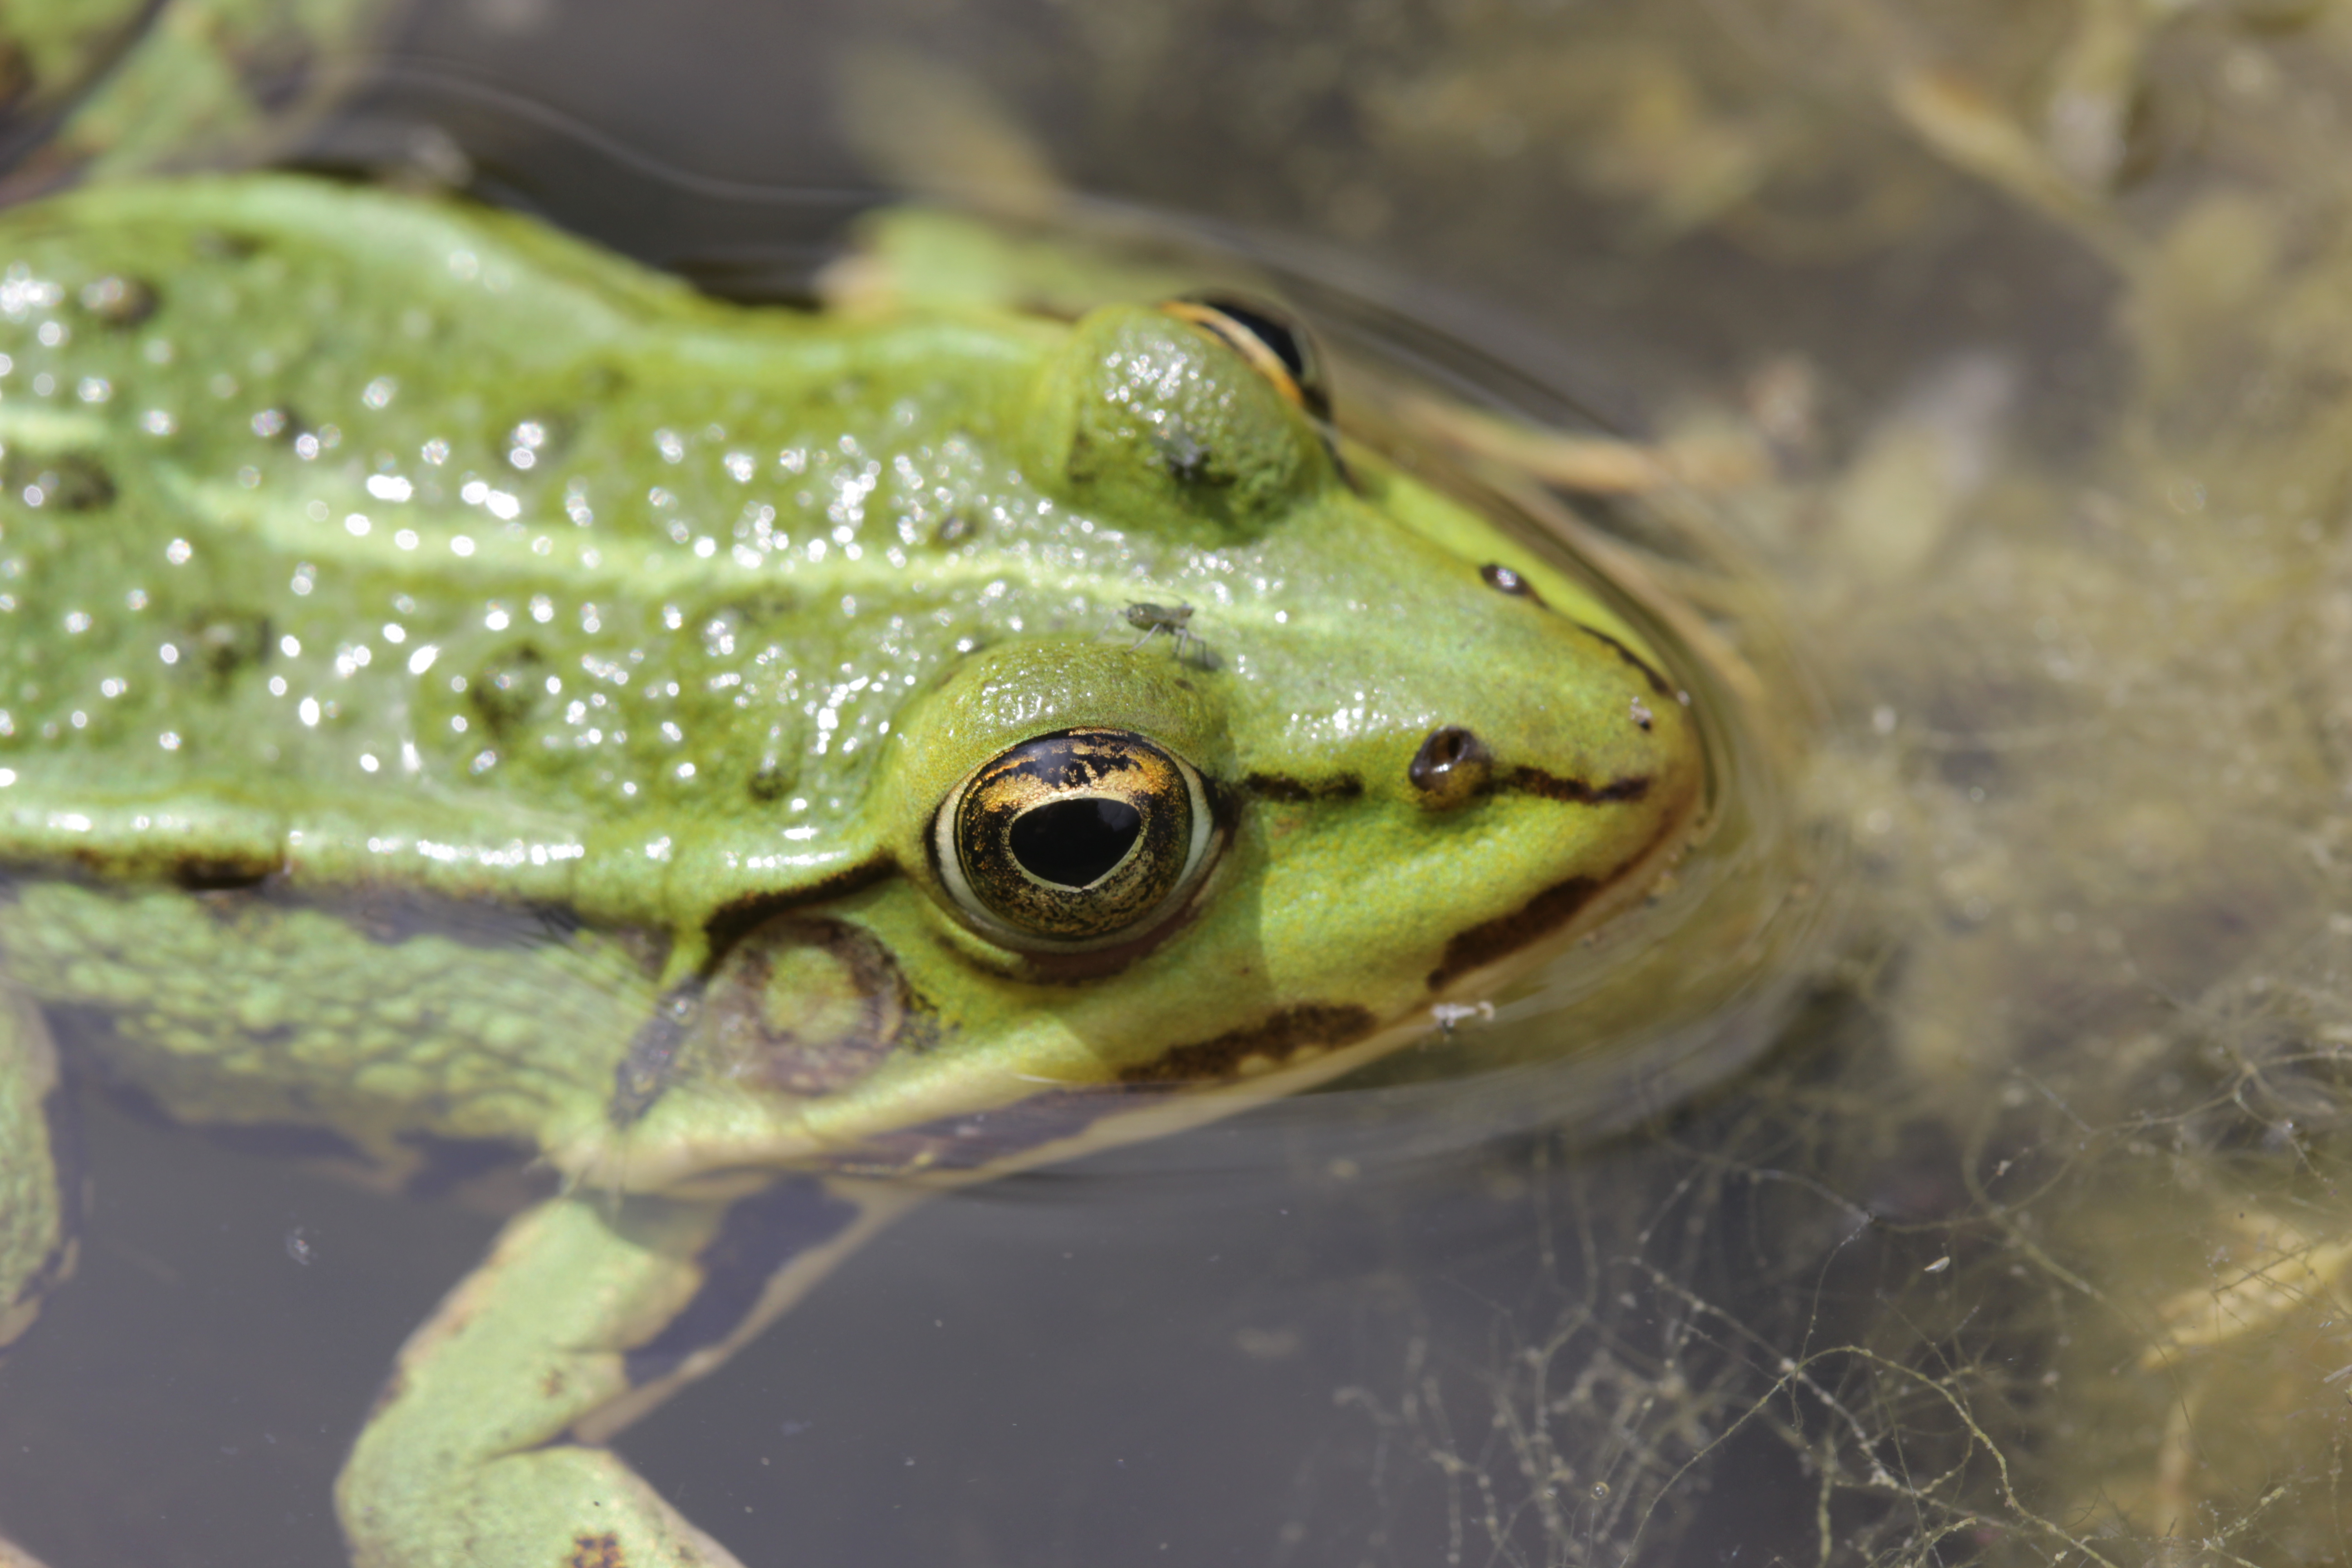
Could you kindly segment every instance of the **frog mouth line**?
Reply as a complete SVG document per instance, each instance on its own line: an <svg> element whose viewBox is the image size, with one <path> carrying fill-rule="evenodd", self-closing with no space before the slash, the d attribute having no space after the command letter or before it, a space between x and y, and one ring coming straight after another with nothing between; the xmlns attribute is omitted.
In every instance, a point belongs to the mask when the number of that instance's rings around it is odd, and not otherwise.
<svg viewBox="0 0 2352 1568"><path fill-rule="evenodd" d="M961 1113L865 1138L823 1162L824 1168L837 1173L874 1176L921 1172L968 1172L1083 1135L1098 1121L1136 1109L1142 1096L1158 1104L1172 1095L1217 1089L1247 1080L1244 1063L1265 1060L1276 1069L1356 1044L1376 1033L1381 1023L1369 1009L1347 1003L1309 1003L1283 1009L1256 1026L1177 1047L1111 1081L1045 1093L1000 1107Z"/></svg>

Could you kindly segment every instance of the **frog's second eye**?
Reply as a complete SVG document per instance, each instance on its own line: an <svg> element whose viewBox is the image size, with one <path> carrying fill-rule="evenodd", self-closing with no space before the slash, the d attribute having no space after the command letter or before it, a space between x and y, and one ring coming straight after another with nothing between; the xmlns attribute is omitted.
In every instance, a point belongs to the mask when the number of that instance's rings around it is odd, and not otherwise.
<svg viewBox="0 0 2352 1568"><path fill-rule="evenodd" d="M950 792L935 816L932 843L941 880L960 910L990 934L1021 945L1066 949L1092 945L1146 931L1190 889L1213 842L1213 816L1204 784L1191 764L1141 734L1111 729L1073 729L1022 742L990 759Z"/></svg>
<svg viewBox="0 0 2352 1568"><path fill-rule="evenodd" d="M1328 384L1315 341L1299 321L1271 303L1224 294L1204 294L1167 301L1160 308L1168 313L1206 328L1226 342L1292 402L1313 418L1328 423L1331 416Z"/></svg>

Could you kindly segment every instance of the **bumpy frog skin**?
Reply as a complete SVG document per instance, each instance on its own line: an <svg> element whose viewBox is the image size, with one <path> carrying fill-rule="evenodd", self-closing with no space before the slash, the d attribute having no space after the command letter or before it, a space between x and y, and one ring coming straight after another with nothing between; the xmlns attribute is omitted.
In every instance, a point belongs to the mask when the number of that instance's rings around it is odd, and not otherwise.
<svg viewBox="0 0 2352 1568"><path fill-rule="evenodd" d="M501 1153L552 1164L565 1192L525 1212L404 1351L340 1483L339 1508L355 1560L377 1564L732 1563L600 1444L740 1343L919 1193L1188 1124L1327 1079L1414 1036L1430 1013L1639 898L1690 838L1705 786L1696 730L1660 658L1622 620L1495 527L1333 437L1266 345L1214 311L1110 307L1073 323L974 310L855 321L725 306L508 216L289 178L249 176L94 189L0 216L0 1340L19 1334L71 1257L49 1131L60 1065L190 1124L299 1137L425 1188ZM1136 604L1191 607L1189 644L1131 625Z"/></svg>

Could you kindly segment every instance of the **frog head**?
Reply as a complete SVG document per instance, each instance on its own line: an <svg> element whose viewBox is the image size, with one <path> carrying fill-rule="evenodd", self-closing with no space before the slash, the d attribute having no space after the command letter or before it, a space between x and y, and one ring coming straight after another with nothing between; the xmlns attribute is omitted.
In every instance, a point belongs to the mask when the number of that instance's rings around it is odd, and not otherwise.
<svg viewBox="0 0 2352 1568"><path fill-rule="evenodd" d="M411 1128L535 1141L570 1173L665 1188L812 1164L985 1173L1308 1085L1363 1062L1643 894L1689 838L1706 791L1701 742L1665 664L1622 616L1494 520L1448 499L1337 431L1312 349L1271 310L1225 302L1109 306L1070 322L975 306L856 320L727 307L511 218L298 180L247 178L95 188L29 211L11 233L40 304L0 336L28 384L107 389L103 402L7 404L8 458L44 499L10 520L20 624L68 626L66 645L19 638L0 836L14 860L317 902L272 925L299 954L302 1044L254 1051L237 1022L285 993L257 942L195 931L208 987L151 1017L135 938L108 937L123 973L105 982L69 941L40 994L135 1015L176 1100L249 1120L284 1105L388 1145ZM564 940L500 953L357 918L297 939L341 893L563 912ZM331 1026L397 949L495 992L418 1044ZM247 342L289 297L309 302L282 357ZM163 267L173 282L129 318L107 292ZM590 967L583 1023L548 1023ZM47 472L104 477L47 501Z"/></svg>
<svg viewBox="0 0 2352 1568"><path fill-rule="evenodd" d="M974 1174L1063 1156L1324 1080L1416 1035L1436 1004L1482 994L1534 956L1639 899L1689 840L1706 786L1697 731L1657 654L1591 594L1489 521L1335 437L1311 355L1267 312L1114 306L1079 320L1013 395L1029 476L1092 529L1118 531L1153 569L1132 585L1066 574L1061 586L1106 612L1129 595L1196 601L1197 657L1174 639L1027 631L979 647L903 702L866 798L855 884L822 900L751 900L763 914L716 954L700 1023L665 1070L727 1092L628 1098L632 1169L658 1172L816 1160L851 1170Z"/></svg>

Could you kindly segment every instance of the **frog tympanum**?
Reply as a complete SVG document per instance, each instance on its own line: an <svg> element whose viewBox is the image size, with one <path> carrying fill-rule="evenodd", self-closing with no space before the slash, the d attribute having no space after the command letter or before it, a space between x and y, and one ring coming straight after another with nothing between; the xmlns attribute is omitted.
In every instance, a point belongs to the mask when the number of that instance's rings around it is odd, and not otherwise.
<svg viewBox="0 0 2352 1568"><path fill-rule="evenodd" d="M280 1131L420 1189L501 1153L560 1175L404 1349L343 1471L337 1503L356 1561L382 1564L733 1563L602 1444L625 1422L715 1366L914 1195L1191 1124L1327 1080L1417 1035L1432 1014L1643 897L1693 835L1706 784L1697 729L1666 663L1628 622L1512 535L1338 432L1314 355L1278 312L1230 301L1109 306L1071 321L968 307L858 317L725 305L510 216L282 175L98 186L0 216L0 1339L18 1339L71 1258L71 1207L51 1157L65 1082L81 1079L201 1129Z"/></svg>

